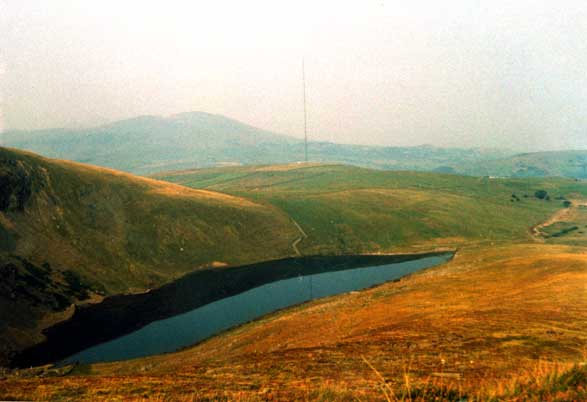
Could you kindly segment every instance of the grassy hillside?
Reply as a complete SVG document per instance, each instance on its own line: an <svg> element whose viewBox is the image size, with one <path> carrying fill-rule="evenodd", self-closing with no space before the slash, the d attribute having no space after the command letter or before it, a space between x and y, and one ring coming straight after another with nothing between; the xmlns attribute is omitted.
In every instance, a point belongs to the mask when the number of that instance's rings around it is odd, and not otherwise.
<svg viewBox="0 0 587 402"><path fill-rule="evenodd" d="M292 242L304 232L307 236L296 246L302 254L415 251L446 247L458 247L457 257L449 264L365 291L320 300L282 311L181 352L127 362L78 367L65 378L25 379L10 377L1 383L0 396L7 398L126 399L147 397L206 398L295 399L381 399L382 392L419 392L424 401L427 395L467 395L485 400L491 397L530 399L535 395L559 395L566 386L578 399L583 371L568 366L581 359L587 325L585 289L585 182L571 179L492 179L425 173L380 171L339 165L289 165L229 168L174 172L156 176L175 183L165 183L63 161L54 161L10 150L2 150L2 199L3 256L13 262L22 283L50 282L39 294L47 299L54 297L55 312L59 310L58 294L70 302L102 293L149 287L214 261L232 264L293 253ZM34 311L34 302L22 303L25 293L12 300L3 292L3 312L13 324L2 338L12 340L32 332L12 311ZM573 225L582 228L552 236ZM537 190L546 190L548 197L536 197ZM553 374L555 365L568 374ZM36 375L34 370L19 375Z"/></svg>
<svg viewBox="0 0 587 402"><path fill-rule="evenodd" d="M200 112L190 112L167 117L144 116L116 122L98 127L83 129L55 129L32 131L8 131L0 134L0 140L5 145L39 153L49 157L68 159L117 169L138 174L147 174L166 170L224 165L283 163L304 160L304 146L303 141L257 128L223 116ZM446 169L450 163L470 163L512 155L509 151L482 149L441 148L429 146L403 147L386 147L339 144L324 142L311 142L309 148L310 159L323 162L334 162L397 170L423 170Z"/></svg>
<svg viewBox="0 0 587 402"><path fill-rule="evenodd" d="M493 176L507 177L511 176L516 177L534 177L553 176L568 177L587 178L587 150L578 150L576 151L559 151L527 153L484 161L475 162L469 165L465 164L455 168L458 172L471 175L480 176L488 175Z"/></svg>
<svg viewBox="0 0 587 402"><path fill-rule="evenodd" d="M472 242L523 241L530 238L530 228L563 206L560 197L587 194L587 184L571 179L492 179L428 173L380 171L340 165L313 165L296 164L280 166L224 168L162 173L157 178L192 187L218 190L277 206L298 222L308 236L298 246L303 253L373 252L406 249L428 248L438 246L456 246ZM550 194L550 200L540 200L533 195L541 188Z"/></svg>
<svg viewBox="0 0 587 402"><path fill-rule="evenodd" d="M300 235L288 217L276 208L241 198L209 191L194 190L171 184L71 162L53 160L6 148L0 148L0 331L3 343L0 355L6 356L14 346L27 344L38 339L39 320L49 312L61 312L74 302L116 293L145 290L162 284L198 268L215 264L235 265L287 256L293 253L291 242Z"/></svg>
<svg viewBox="0 0 587 402"><path fill-rule="evenodd" d="M507 400L533 401L582 400L587 396L586 366L572 366L585 361L587 302L585 295L587 253L585 248L543 244L464 248L450 263L369 290L322 299L279 312L211 339L195 347L176 353L130 361L78 367L65 377L39 379L13 378L5 380L0 387L0 397L11 398L126 400L219 400L365 400L464 400L474 401Z"/></svg>

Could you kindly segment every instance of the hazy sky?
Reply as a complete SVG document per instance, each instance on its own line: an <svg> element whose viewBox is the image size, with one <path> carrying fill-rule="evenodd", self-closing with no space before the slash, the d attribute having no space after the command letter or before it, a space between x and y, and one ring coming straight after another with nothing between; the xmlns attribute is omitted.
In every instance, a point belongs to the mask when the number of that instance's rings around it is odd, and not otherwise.
<svg viewBox="0 0 587 402"><path fill-rule="evenodd" d="M222 114L262 128L296 136L303 136L301 61L305 56L309 134L311 138L338 142L391 145L496 146L532 149L587 148L587 1L574 1L417 1L236 1L53 1L0 0L0 129L88 126L143 114L165 115L196 110Z"/></svg>

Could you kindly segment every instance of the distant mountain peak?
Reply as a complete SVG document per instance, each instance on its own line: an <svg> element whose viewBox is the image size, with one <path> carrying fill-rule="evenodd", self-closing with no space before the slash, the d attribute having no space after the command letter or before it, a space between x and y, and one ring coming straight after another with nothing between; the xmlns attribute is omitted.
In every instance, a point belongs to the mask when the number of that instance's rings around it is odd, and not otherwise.
<svg viewBox="0 0 587 402"><path fill-rule="evenodd" d="M206 117L220 117L226 119L228 119L228 117L222 115L201 111L188 111L190 112L185 112L173 114L168 116L168 119L176 120L179 119L199 118Z"/></svg>
<svg viewBox="0 0 587 402"><path fill-rule="evenodd" d="M41 130L4 133L0 139L4 145L36 152L50 157L73 160L117 169L138 174L150 174L167 170L178 170L217 166L229 164L249 165L290 163L304 159L304 149L303 140L261 129L226 116L200 111L192 111L166 116L143 115L88 129L73 129ZM340 163L394 170L437 170L477 175L490 175L501 176L538 174L583 177L584 172L577 162L568 163L586 153L579 151L564 151L513 156L516 152L495 149L442 147L429 144L403 147L343 144L321 141L311 141L309 145L309 155L312 162ZM519 171L515 164L518 160L537 169Z"/></svg>

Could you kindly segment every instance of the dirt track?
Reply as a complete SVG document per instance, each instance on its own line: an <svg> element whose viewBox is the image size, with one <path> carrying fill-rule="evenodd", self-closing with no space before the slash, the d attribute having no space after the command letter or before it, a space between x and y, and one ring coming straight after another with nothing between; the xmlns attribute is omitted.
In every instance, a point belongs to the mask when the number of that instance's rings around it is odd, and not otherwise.
<svg viewBox="0 0 587 402"><path fill-rule="evenodd" d="M308 237L304 230L302 228L296 221L292 219L292 221L298 230L300 232L301 236L293 241L292 243L292 247L297 257L298 256L302 256L302 255L297 246L303 240Z"/></svg>
<svg viewBox="0 0 587 402"><path fill-rule="evenodd" d="M541 229L545 228L558 222L562 222L569 221L576 209L580 206L587 206L587 201L583 200L571 200L572 204L569 208L564 208L557 211L548 219L544 222L533 227L532 226L531 232L535 240L540 242L544 242L544 234Z"/></svg>

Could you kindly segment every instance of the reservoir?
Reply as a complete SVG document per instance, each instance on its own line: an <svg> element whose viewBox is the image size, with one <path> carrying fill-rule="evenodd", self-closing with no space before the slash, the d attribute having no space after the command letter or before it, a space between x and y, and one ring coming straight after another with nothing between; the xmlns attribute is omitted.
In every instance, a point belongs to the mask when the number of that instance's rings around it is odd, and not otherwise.
<svg viewBox="0 0 587 402"><path fill-rule="evenodd" d="M367 288L400 278L411 273L443 263L452 258L453 253L428 253L416 255L395 255L387 256L373 255L291 258L239 267L213 268L195 272L160 288L143 294L118 296L105 299L102 303L79 308L70 320L58 324L45 331L46 341L20 354L14 361L15 366L27 366L58 362L59 364L104 362L129 359L170 352L193 345L221 332L281 309L319 298Z"/></svg>

